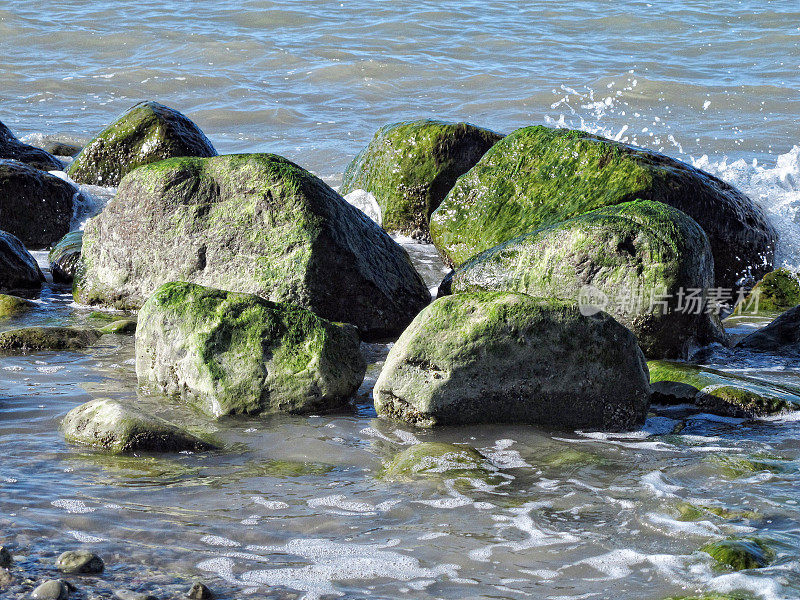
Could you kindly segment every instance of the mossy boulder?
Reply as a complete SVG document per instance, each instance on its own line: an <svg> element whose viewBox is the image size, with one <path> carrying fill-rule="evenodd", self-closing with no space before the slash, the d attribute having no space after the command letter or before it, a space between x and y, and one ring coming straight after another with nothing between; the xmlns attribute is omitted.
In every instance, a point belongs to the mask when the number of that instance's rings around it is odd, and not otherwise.
<svg viewBox="0 0 800 600"><path fill-rule="evenodd" d="M318 178L283 157L263 153L201 158L177 158L141 167L127 176L103 212L86 224L83 240L82 263L74 284L75 299L83 304L101 304L123 309L136 309L161 285L170 281L185 281L258 295L268 299L293 303L310 309L327 319L355 324L368 339L398 334L430 300L430 294L406 253L394 240Z"/></svg>
<svg viewBox="0 0 800 600"><path fill-rule="evenodd" d="M30 248L44 248L57 241L68 233L73 215L73 198L78 192L77 188L56 176L17 161L0 159L0 229L18 237L24 245Z"/></svg>
<svg viewBox="0 0 800 600"><path fill-rule="evenodd" d="M100 335L95 329L87 328L49 326L51 327L29 327L10 330L0 333L0 353L14 354L53 350L79 350L84 349L97 341Z"/></svg>
<svg viewBox="0 0 800 600"><path fill-rule="evenodd" d="M695 221L679 210L659 202L637 201L602 208L510 240L480 254L455 270L448 285L453 293L482 289L516 291L539 297L548 297L580 303L587 309L597 305L635 333L646 356L656 358L684 358L690 348L726 339L718 314L707 312L704 300L692 306L683 295L688 290L704 291L714 285L714 263L706 236ZM584 299L587 290L596 296Z"/></svg>
<svg viewBox="0 0 800 600"><path fill-rule="evenodd" d="M735 571L747 569L764 568L775 558L775 551L765 542L757 537L728 539L707 544L699 550L708 554L717 561L719 566L729 568Z"/></svg>
<svg viewBox="0 0 800 600"><path fill-rule="evenodd" d="M35 259L16 236L0 230L0 292L19 290L37 290L41 288L42 283L45 279Z"/></svg>
<svg viewBox="0 0 800 600"><path fill-rule="evenodd" d="M413 445L399 452L386 464L380 473L381 478L392 481L405 481L423 478L448 479L473 479L484 480L496 474L497 469L481 454L470 446L436 442L422 442Z"/></svg>
<svg viewBox="0 0 800 600"><path fill-rule="evenodd" d="M418 315L390 351L374 389L375 406L379 416L396 418L421 426L496 422L529 423L558 428L599 428L618 431L635 427L643 423L649 403L647 368L633 334L605 313L583 316L575 304L554 300L544 300L513 292L472 292L439 298Z"/></svg>
<svg viewBox="0 0 800 600"><path fill-rule="evenodd" d="M211 443L201 439L158 417L146 413L136 408L111 399L95 399L71 410L62 420L61 429L67 442L74 444L85 445L113 454L131 453L140 451L154 452L204 451L216 447Z"/></svg>
<svg viewBox="0 0 800 600"><path fill-rule="evenodd" d="M153 383L165 393L179 395L187 402L216 417L231 414L259 415L280 412L300 413L334 408L343 405L362 383L366 368L355 327L330 322L303 308L287 304L276 304L254 295L223 291L193 284L175 282L160 287L141 309L136 337L136 371L140 380Z"/></svg>
<svg viewBox="0 0 800 600"><path fill-rule="evenodd" d="M800 391L749 379L749 378L705 367L679 362L657 360L648 362L653 402L671 404L688 402L709 413L740 418L751 418L767 416L795 410L800 407Z"/></svg>
<svg viewBox="0 0 800 600"><path fill-rule="evenodd" d="M736 307L739 312L781 312L800 305L800 277L797 273L784 268L780 268L766 274L753 288L745 299Z"/></svg>
<svg viewBox="0 0 800 600"><path fill-rule="evenodd" d="M679 521L695 521L708 519L710 517L715 517L728 520L753 520L761 518L761 515L755 511L730 509L718 506L708 505L696 505L686 502L681 502L676 507Z"/></svg>
<svg viewBox="0 0 800 600"><path fill-rule="evenodd" d="M736 479L744 477L749 477L759 473L772 473L777 474L786 472L787 468L787 461L782 458L768 455L757 455L747 456L718 453L709 455L706 460L717 467L724 476L731 479Z"/></svg>
<svg viewBox="0 0 800 600"><path fill-rule="evenodd" d="M747 336L736 344L736 349L745 349L756 352L766 352L794 356L800 354L800 305L784 312L768 325Z"/></svg>
<svg viewBox="0 0 800 600"><path fill-rule="evenodd" d="M696 221L708 236L715 264L715 286L733 288L742 276L758 279L771 268L776 234L762 210L746 196L721 180L681 162L658 153L613 141L581 131L532 126L517 130L494 145L471 170L460 178L430 220L431 237L441 253L455 265L459 265L481 252L528 232L563 221L601 207L639 199L663 202L685 212Z"/></svg>
<svg viewBox="0 0 800 600"><path fill-rule="evenodd" d="M75 158L67 172L74 181L87 184L107 186L118 186L126 174L141 166L174 157L210 157L218 155L214 147L195 123L178 111L153 101L145 101L135 105L111 124L88 143Z"/></svg>
<svg viewBox="0 0 800 600"><path fill-rule="evenodd" d="M33 168L45 171L58 170L63 170L64 166L62 162L45 150L20 142L7 126L0 122L0 159L8 159L17 161L29 165Z"/></svg>
<svg viewBox="0 0 800 600"><path fill-rule="evenodd" d="M60 283L68 283L72 282L76 273L80 261L83 233L82 231L74 231L67 234L53 246L49 253L48 257L51 271L54 281Z"/></svg>
<svg viewBox="0 0 800 600"><path fill-rule="evenodd" d="M134 334L137 328L137 318L125 318L113 321L107 325L99 328L98 332L104 335L107 334L117 334L119 335Z"/></svg>
<svg viewBox="0 0 800 600"><path fill-rule="evenodd" d="M14 316L28 311L35 307L35 303L29 300L12 295L0 294L0 317L5 317Z"/></svg>
<svg viewBox="0 0 800 600"><path fill-rule="evenodd" d="M430 120L419 120L390 124L379 129L367 147L358 154L345 170L341 190L343 195L359 189L372 193L381 209L382 217L381 223L385 230L428 240L430 215L436 209L453 186L457 178L474 166L487 150L504 136L466 123L452 123Z"/></svg>

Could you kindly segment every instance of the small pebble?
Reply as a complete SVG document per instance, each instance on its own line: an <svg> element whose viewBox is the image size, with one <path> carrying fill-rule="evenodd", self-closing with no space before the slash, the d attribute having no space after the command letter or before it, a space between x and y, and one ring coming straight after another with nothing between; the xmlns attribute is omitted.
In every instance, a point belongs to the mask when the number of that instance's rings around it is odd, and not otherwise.
<svg viewBox="0 0 800 600"><path fill-rule="evenodd" d="M11 554L5 546L0 546L0 567L10 567L13 561Z"/></svg>
<svg viewBox="0 0 800 600"><path fill-rule="evenodd" d="M13 577L8 569L0 567L0 589L7 587L13 582Z"/></svg>
<svg viewBox="0 0 800 600"><path fill-rule="evenodd" d="M191 600L213 600L214 596L213 592L200 581L196 581L192 586L188 592L187 597Z"/></svg>
<svg viewBox="0 0 800 600"><path fill-rule="evenodd" d="M31 594L31 598L34 600L66 600L69 592L67 587L61 580L48 580L36 587Z"/></svg>
<svg viewBox="0 0 800 600"><path fill-rule="evenodd" d="M92 552L84 550L68 551L61 554L56 561L56 566L58 570L64 573L87 574L95 574L103 572L104 568L104 564L101 558Z"/></svg>

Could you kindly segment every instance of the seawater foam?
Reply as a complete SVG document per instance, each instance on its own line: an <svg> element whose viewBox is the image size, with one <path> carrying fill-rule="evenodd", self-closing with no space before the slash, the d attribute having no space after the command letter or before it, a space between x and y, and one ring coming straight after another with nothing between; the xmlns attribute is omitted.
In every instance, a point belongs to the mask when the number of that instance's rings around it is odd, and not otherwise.
<svg viewBox="0 0 800 600"><path fill-rule="evenodd" d="M51 174L74 186L76 191L73 196L73 216L71 220L70 227L70 231L83 230L88 219L100 213L106 205L116 194L117 188L82 184L75 183L64 171L50 171Z"/></svg>

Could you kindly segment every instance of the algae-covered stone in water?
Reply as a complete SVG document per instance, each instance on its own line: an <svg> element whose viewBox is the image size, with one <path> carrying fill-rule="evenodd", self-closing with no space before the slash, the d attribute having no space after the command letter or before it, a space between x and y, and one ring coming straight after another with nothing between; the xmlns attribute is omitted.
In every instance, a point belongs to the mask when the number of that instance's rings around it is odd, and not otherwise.
<svg viewBox="0 0 800 600"><path fill-rule="evenodd" d="M381 209L383 226L385 230L427 239L430 215L439 205L458 177L470 169L493 144L502 138L500 134L466 123L452 123L430 120L419 120L392 124L380 128L369 144L346 168L341 188L342 195L360 189L372 193Z"/></svg>
<svg viewBox="0 0 800 600"><path fill-rule="evenodd" d="M396 418L421 426L494 422L529 423L558 428L598 428L614 430L634 428L643 422L650 402L647 367L634 335L604 312L584 317L575 304L554 300L544 300L513 292L471 292L440 298L421 312L391 349L374 389L375 408L380 416Z"/></svg>
<svg viewBox="0 0 800 600"><path fill-rule="evenodd" d="M176 282L163 285L145 304L139 314L136 342L136 371L140 380L153 383L164 392L181 396L189 403L214 416L233 414L255 415L279 412L306 412L335 408L345 403L362 383L366 368L356 328L328 321L303 308L285 303L274 303L254 295L230 292L187 283Z"/></svg>

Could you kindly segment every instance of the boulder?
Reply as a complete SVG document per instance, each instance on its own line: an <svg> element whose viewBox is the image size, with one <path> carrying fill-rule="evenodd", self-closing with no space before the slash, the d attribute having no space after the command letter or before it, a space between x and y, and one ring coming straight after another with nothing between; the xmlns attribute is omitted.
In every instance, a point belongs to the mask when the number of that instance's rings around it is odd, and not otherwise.
<svg viewBox="0 0 800 600"><path fill-rule="evenodd" d="M73 280L80 261L83 233L82 231L74 231L67 234L59 241L53 247L50 251L48 257L53 280L58 283L71 283Z"/></svg>
<svg viewBox="0 0 800 600"><path fill-rule="evenodd" d="M72 574L97 574L103 572L105 566L103 560L93 552L85 550L63 552L56 560L56 568L63 573Z"/></svg>
<svg viewBox="0 0 800 600"><path fill-rule="evenodd" d="M755 418L788 412L800 408L800 390L786 389L742 376L696 365L670 361L657 360L648 362L652 395L651 400L656 403L671 404L693 403L704 412L739 418Z"/></svg>
<svg viewBox="0 0 800 600"><path fill-rule="evenodd" d="M634 428L644 422L650 396L646 363L633 334L604 312L584 317L575 304L554 300L544 300L513 292L472 292L439 298L418 315L390 351L373 391L377 415L395 418L421 426L499 422L528 423L557 428L596 428L620 430Z"/></svg>
<svg viewBox="0 0 800 600"><path fill-rule="evenodd" d="M30 596L32 600L67 600L69 593L69 588L62 580L47 580L40 584L32 591Z"/></svg>
<svg viewBox="0 0 800 600"><path fill-rule="evenodd" d="M28 311L35 307L35 303L29 300L12 295L0 294L0 317L5 317L14 316Z"/></svg>
<svg viewBox="0 0 800 600"><path fill-rule="evenodd" d="M52 350L68 350L72 351L84 349L98 340L100 335L96 330L89 328L65 327L49 326L51 327L29 327L10 330L0 333L0 353L13 354Z"/></svg>
<svg viewBox="0 0 800 600"><path fill-rule="evenodd" d="M75 300L85 304L103 304L125 309L136 309L161 285L170 281L185 281L242 292L253 293L273 301L285 301L309 308L324 318L355 324L368 339L398 334L430 300L430 294L405 251L375 224L320 180L284 158L266 153L199 158L178 158L142 167L125 177L116 196L99 215L86 224L83 241L82 264L74 284Z"/></svg>
<svg viewBox="0 0 800 600"><path fill-rule="evenodd" d="M145 101L137 104L107 127L88 143L75 158L67 172L75 182L105 186L117 186L125 175L138 167L168 158L185 156L204 157L217 156L216 150L196 124L176 110L152 101Z"/></svg>
<svg viewBox="0 0 800 600"><path fill-rule="evenodd" d="M20 141L16 137L7 126L0 122L0 159L8 159L17 161L29 165L33 168L45 171L60 170L64 169L63 163L54 156L42 149L31 146Z"/></svg>
<svg viewBox="0 0 800 600"><path fill-rule="evenodd" d="M35 147L39 148L55 156L69 157L73 157L79 153L83 147L83 143L67 136L56 134L50 134L37 137L39 138L35 140Z"/></svg>
<svg viewBox="0 0 800 600"><path fill-rule="evenodd" d="M646 356L656 358L685 358L691 348L726 339L717 313L708 313L703 296L714 280L713 258L706 236L695 221L679 210L658 202L636 201L602 208L510 240L480 254L456 269L449 282L452 293L477 290L518 291L537 297L547 297L580 303L584 310L602 309L635 333ZM687 300L687 292L696 291L698 302Z"/></svg>
<svg viewBox="0 0 800 600"><path fill-rule="evenodd" d="M136 338L136 372L141 381L154 383L164 393L179 395L187 402L216 417L233 414L259 415L280 412L300 413L335 408L345 403L362 383L366 368L355 327L330 322L301 307L274 303L257 296L214 289L193 284L176 282L167 284L158 289L140 310Z"/></svg>
<svg viewBox="0 0 800 600"><path fill-rule="evenodd" d="M747 336L736 345L736 349L745 349L757 352L767 352L785 355L795 355L800 354L800 305L784 312L768 325Z"/></svg>
<svg viewBox="0 0 800 600"><path fill-rule="evenodd" d="M736 571L747 569L764 568L775 558L775 553L766 542L758 538L751 537L749 538L734 538L712 542L703 546L700 550L708 554L715 559L720 567L726 567Z"/></svg>
<svg viewBox="0 0 800 600"><path fill-rule="evenodd" d="M478 253L523 234L579 215L601 207L638 199L663 202L685 212L699 224L708 236L715 264L715 287L734 288L741 277L748 276L756 280L771 269L776 233L761 209L746 196L728 184L689 165L655 152L631 146L579 131L534 126L517 130L493 146L472 169L460 178L431 218L430 226L433 243L454 265L459 265Z"/></svg>
<svg viewBox="0 0 800 600"><path fill-rule="evenodd" d="M16 161L0 159L0 229L16 236L29 248L44 248L57 241L69 232L73 211L74 196L79 192L74 186L56 176Z"/></svg>
<svg viewBox="0 0 800 600"><path fill-rule="evenodd" d="M90 446L112 454L119 454L137 452L165 452L198 451L214 449L214 445L197 437L158 417L147 414L138 409L110 399L96 399L72 409L62 420L61 428L67 442L77 444Z"/></svg>
<svg viewBox="0 0 800 600"><path fill-rule="evenodd" d="M745 299L736 307L738 312L755 312L759 313L768 312L782 312L793 307L800 305L800 277L797 273L784 268L780 268L766 274L753 288Z"/></svg>
<svg viewBox="0 0 800 600"><path fill-rule="evenodd" d="M35 259L27 250L19 239L10 233L0 231L0 291L40 289L42 283L45 279Z"/></svg>
<svg viewBox="0 0 800 600"><path fill-rule="evenodd" d="M346 168L340 192L344 195L359 189L372 193L381 209L382 225L385 230L423 239L429 239L429 218L453 186L457 178L474 166L487 150L504 136L466 123L451 123L429 120L418 120L387 125L379 129L369 144Z"/></svg>

